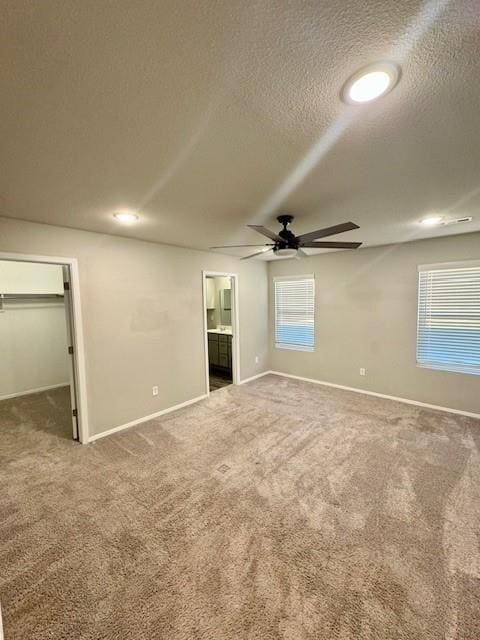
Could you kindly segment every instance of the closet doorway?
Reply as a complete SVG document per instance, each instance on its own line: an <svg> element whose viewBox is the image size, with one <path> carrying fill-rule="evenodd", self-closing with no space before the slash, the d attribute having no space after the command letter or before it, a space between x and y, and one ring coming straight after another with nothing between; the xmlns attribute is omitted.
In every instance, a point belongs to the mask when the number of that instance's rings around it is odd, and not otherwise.
<svg viewBox="0 0 480 640"><path fill-rule="evenodd" d="M204 271L203 277L204 324L205 344L206 380L206 390L208 394L231 384L238 384L239 380L238 286L238 278L236 274L212 272Z"/></svg>
<svg viewBox="0 0 480 640"><path fill-rule="evenodd" d="M79 377L84 377L83 350L79 350L79 339L83 343L76 316L72 270L72 261L66 264L42 261L17 260L0 253L0 429L26 438L26 442L34 441L40 431L52 436L87 442L85 423L79 388Z"/></svg>

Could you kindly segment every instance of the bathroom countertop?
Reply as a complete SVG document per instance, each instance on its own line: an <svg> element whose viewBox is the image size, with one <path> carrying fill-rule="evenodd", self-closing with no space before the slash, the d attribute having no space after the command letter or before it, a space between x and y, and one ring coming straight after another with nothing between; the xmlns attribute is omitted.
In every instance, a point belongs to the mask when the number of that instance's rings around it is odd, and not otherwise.
<svg viewBox="0 0 480 640"><path fill-rule="evenodd" d="M208 328L207 333L213 333L223 335L228 335L232 336L233 334L231 329L226 330L214 329L209 329Z"/></svg>

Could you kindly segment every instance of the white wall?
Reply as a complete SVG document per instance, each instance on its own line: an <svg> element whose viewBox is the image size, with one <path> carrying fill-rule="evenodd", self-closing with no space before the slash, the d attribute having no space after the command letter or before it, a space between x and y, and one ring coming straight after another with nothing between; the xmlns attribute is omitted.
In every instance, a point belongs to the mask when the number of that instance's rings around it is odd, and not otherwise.
<svg viewBox="0 0 480 640"><path fill-rule="evenodd" d="M480 232L393 245L324 254L302 260L283 260L269 263L271 293L270 298L271 345L270 364L272 370L474 413L480 413L480 376L421 368L416 366L416 342L418 265L480 259ZM315 274L316 289L315 310L315 351L311 353L277 349L274 345L273 293L272 280L275 276L301 274ZM366 377L360 376L360 367L366 368Z"/></svg>
<svg viewBox="0 0 480 640"><path fill-rule="evenodd" d="M256 261L242 261L228 256L89 232L0 218L0 251L77 258L79 269L85 351L90 435L94 435L200 396L206 393L202 270L239 274L240 307L240 372L242 380L268 369L268 293L267 270L265 263ZM151 395L154 384L159 386L159 396Z"/></svg>
<svg viewBox="0 0 480 640"><path fill-rule="evenodd" d="M69 378L65 314L63 301L43 301L39 302L31 300L27 302L5 302L0 313L0 398L19 394L68 383ZM63 283L62 270L59 266L0 261L0 293L63 293Z"/></svg>

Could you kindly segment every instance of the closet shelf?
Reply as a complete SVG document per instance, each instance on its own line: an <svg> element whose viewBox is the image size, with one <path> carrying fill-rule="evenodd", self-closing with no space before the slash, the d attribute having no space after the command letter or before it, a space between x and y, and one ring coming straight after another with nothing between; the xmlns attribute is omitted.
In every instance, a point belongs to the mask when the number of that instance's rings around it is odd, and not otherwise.
<svg viewBox="0 0 480 640"><path fill-rule="evenodd" d="M26 302L38 300L40 301L51 300L64 300L64 294L55 294L51 293L47 294L38 294L34 293L30 294L8 294L0 293L0 310L3 310L3 302Z"/></svg>

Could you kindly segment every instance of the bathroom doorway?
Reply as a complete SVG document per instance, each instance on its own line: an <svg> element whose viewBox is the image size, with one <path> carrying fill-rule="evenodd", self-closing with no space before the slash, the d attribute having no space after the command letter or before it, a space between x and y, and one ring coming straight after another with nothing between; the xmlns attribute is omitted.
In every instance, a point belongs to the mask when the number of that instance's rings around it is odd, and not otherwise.
<svg viewBox="0 0 480 640"><path fill-rule="evenodd" d="M238 283L236 275L213 272L203 272L204 311L205 347L206 369L206 380L207 394L232 384L238 384L238 322L237 318L238 306Z"/></svg>

